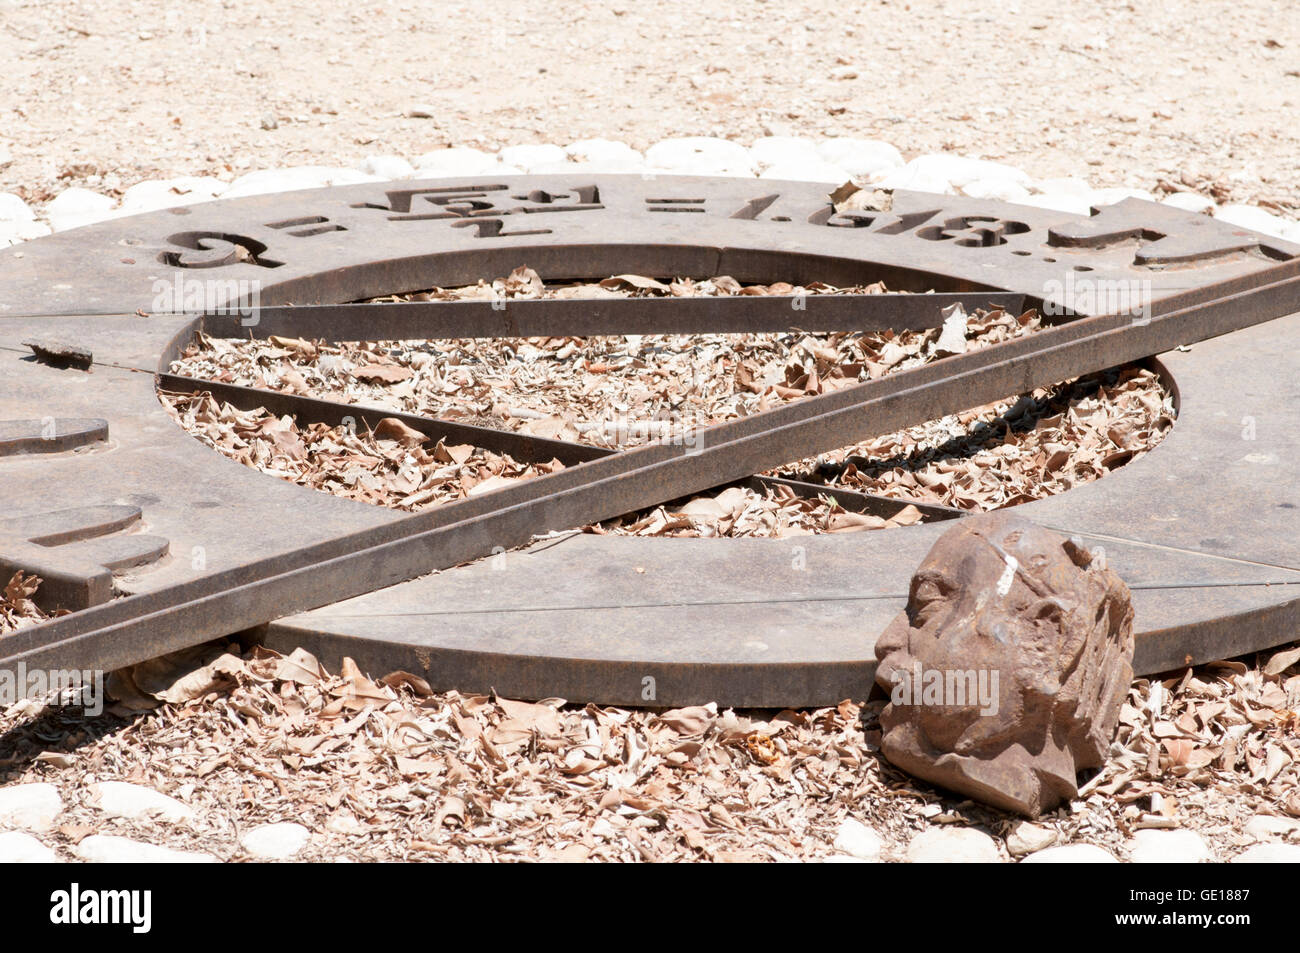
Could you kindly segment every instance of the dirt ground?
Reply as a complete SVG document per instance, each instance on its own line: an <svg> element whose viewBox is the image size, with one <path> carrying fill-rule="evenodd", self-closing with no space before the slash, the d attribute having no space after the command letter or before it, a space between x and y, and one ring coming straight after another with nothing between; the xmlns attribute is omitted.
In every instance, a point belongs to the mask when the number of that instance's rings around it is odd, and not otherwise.
<svg viewBox="0 0 1300 953"><path fill-rule="evenodd" d="M36 202L95 173L127 187L141 179L309 164L350 165L370 152L414 156L451 144L491 148L534 141L563 144L587 137L620 138L639 150L666 136L717 135L748 143L764 134L884 138L910 156L943 150L1007 161L1038 177L1076 175L1102 186L1152 187L1172 171L1228 181L1233 202L1273 201L1291 207L1300 163L1300 126L1290 120L1300 99L1300 20L1271 0L1162 0L1140 4L1023 0L1005 4L960 0L936 3L716 0L703 9L661 0L550 4L529 0L429 3L322 4L291 0L246 4L217 0L0 0L0 188Z"/></svg>

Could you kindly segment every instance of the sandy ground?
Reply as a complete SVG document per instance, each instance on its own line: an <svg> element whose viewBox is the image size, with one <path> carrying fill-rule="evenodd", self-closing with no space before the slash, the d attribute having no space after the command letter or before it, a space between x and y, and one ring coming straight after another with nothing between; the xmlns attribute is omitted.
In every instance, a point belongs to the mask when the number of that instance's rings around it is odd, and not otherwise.
<svg viewBox="0 0 1300 953"><path fill-rule="evenodd" d="M0 188L36 202L91 175L104 175L106 192L148 178L307 164L351 164L369 153L421 154L450 144L484 147L606 136L642 149L669 135L718 135L748 143L764 134L884 138L906 155L947 150L1011 162L1039 177L1077 175L1098 184L1152 188L1170 174L1225 181L1235 202L1266 201L1294 209L1300 157L1300 126L1292 121L1300 95L1300 20L1271 0L1157 0L1141 4L1022 0L1008 4L957 0L937 3L717 0L704 7L658 0L546 4L535 0L337 5L288 0L243 4L213 0L0 0Z"/></svg>

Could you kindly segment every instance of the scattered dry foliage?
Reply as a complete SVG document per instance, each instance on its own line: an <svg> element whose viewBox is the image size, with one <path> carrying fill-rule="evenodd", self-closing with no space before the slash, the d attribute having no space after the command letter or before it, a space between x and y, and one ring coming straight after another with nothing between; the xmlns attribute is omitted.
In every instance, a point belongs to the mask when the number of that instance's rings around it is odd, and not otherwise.
<svg viewBox="0 0 1300 953"><path fill-rule="evenodd" d="M72 710L23 701L0 716L0 783L44 780L58 784L68 808L45 840L63 851L89 833L113 833L239 860L238 835L258 824L292 820L313 833L302 859L629 860L783 860L827 857L839 823L850 814L877 830L886 842L886 859L901 859L911 837L932 824L971 825L1002 839L1016 819L914 782L878 757L880 701L851 702L813 711L739 712L704 706L657 712L431 693L421 679L401 672L373 681L348 662L333 676L302 650L290 656L209 645L114 674L111 684L124 701L96 719L80 719ZM1271 841L1300 837L1295 737L1300 690L1300 648L1292 647L1252 666L1232 661L1134 685L1110 762L1075 801L1042 820L1065 843L1097 843L1124 857L1129 832L1149 825L1197 829L1224 859L1253 842L1245 823L1256 815L1271 815ZM170 794L198 809L194 821L107 818L90 803L85 785L102 780L127 780Z"/></svg>
<svg viewBox="0 0 1300 953"><path fill-rule="evenodd" d="M18 571L9 580L0 595L0 636L10 633L46 620L50 617L36 605L32 598L42 582L40 577Z"/></svg>
<svg viewBox="0 0 1300 953"><path fill-rule="evenodd" d="M244 341L204 338L172 366L177 374L454 420L614 448L689 434L692 430L1034 332L1041 325L1037 313L978 312L970 317L956 308L938 329L902 332L810 334L665 335L344 343L335 345L282 337ZM644 535L735 537L857 531L916 523L922 515L912 506L890 519L847 511L834 498L835 487L978 511L1049 496L1101 476L1158 445L1173 422L1172 396L1152 371L1132 366L1044 388L779 468L803 480L828 484L826 493L810 499L785 488L740 487L612 520L588 531ZM390 417L373 434L276 417L263 409L241 411L201 393L162 396L181 426L233 459L303 485L398 509L417 509L479 494L562 467L557 460L527 464L471 445L424 447L421 435ZM521 268L494 283L404 296L404 300L619 296L660 296L879 293L883 285L844 289L821 284L742 286L730 277L666 282L624 274L595 284L546 288L533 270Z"/></svg>

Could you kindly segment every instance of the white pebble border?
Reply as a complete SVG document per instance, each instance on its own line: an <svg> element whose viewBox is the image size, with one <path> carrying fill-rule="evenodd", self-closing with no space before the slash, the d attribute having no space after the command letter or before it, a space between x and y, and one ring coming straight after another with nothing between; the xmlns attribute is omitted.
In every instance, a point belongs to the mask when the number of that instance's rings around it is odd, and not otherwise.
<svg viewBox="0 0 1300 953"><path fill-rule="evenodd" d="M851 179L861 185L991 199L1085 215L1093 208L1133 197L1154 201L1152 193L1128 187L1096 187L1080 178L1033 179L1026 171L1002 163L948 154L925 154L907 161L896 147L883 141L848 138L815 139L769 135L747 146L718 137L682 137L659 141L642 153L621 142L590 138L567 145L531 144L508 146L495 153L464 147L442 149L412 158L385 154L368 154L352 168L308 166L253 171L236 177L185 177L141 182L127 189L120 200L90 189L71 186L36 211L12 193L0 193L0 248L108 219L211 200L321 187L383 181L489 175L562 173L733 176L841 184ZM1283 240L1300 243L1300 223L1245 204L1220 205L1195 192L1175 192L1160 200L1166 205L1211 216ZM89 181L110 188L119 182L111 175Z"/></svg>

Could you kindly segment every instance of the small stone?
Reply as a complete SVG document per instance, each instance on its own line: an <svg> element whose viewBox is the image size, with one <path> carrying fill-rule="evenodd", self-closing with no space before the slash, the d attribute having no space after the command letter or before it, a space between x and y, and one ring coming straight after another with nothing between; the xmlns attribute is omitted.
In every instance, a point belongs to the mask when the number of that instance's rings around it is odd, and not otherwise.
<svg viewBox="0 0 1300 953"><path fill-rule="evenodd" d="M86 837L71 849L79 859L91 863L213 863L218 859L209 853L184 851L146 843L119 836L95 834Z"/></svg>
<svg viewBox="0 0 1300 953"><path fill-rule="evenodd" d="M1030 196L1029 190L1019 183L1010 179L994 177L976 179L962 187L961 192L970 198L991 199L1009 202L1021 202Z"/></svg>
<svg viewBox="0 0 1300 953"><path fill-rule="evenodd" d="M883 847L883 840L874 830L851 817L846 817L839 826L833 845L837 851L863 861L879 861Z"/></svg>
<svg viewBox="0 0 1300 953"><path fill-rule="evenodd" d="M254 857L265 860L275 860L286 859L294 855L306 845L310 835L308 829L301 825L290 822L262 825L247 832L241 839L241 844L248 853Z"/></svg>
<svg viewBox="0 0 1300 953"><path fill-rule="evenodd" d="M379 177L351 169L311 166L302 166L283 169L261 170L244 175L234 180L223 197L230 198L325 187L385 181Z"/></svg>
<svg viewBox="0 0 1300 953"><path fill-rule="evenodd" d="M17 863L57 863L58 859L54 851L29 834L21 831L0 832L0 864Z"/></svg>
<svg viewBox="0 0 1300 953"><path fill-rule="evenodd" d="M186 206L212 200L224 194L229 188L228 184L211 177L182 177L177 179L145 181L130 187L123 196L120 211L124 214L139 214L174 207Z"/></svg>
<svg viewBox="0 0 1300 953"><path fill-rule="evenodd" d="M1019 821L1013 826L1006 839L1006 844L1009 854L1017 857L1043 850L1055 844L1058 838L1058 832L1053 829L1025 821Z"/></svg>
<svg viewBox="0 0 1300 953"><path fill-rule="evenodd" d="M1020 169L1000 163L945 154L927 154L915 158L877 183L884 188L950 192L981 180L995 180L1017 184L1027 190L1031 183L1029 176ZM918 189L920 183L935 185L942 183L942 187Z"/></svg>
<svg viewBox="0 0 1300 953"><path fill-rule="evenodd" d="M26 783L0 789L0 825L38 831L47 831L63 808L63 803L56 787L48 783Z"/></svg>
<svg viewBox="0 0 1300 953"><path fill-rule="evenodd" d="M110 816L131 818L147 816L157 816L169 821L178 821L196 817L194 809L171 797L146 787L126 782L109 781L96 783L89 786L92 800L102 811Z"/></svg>
<svg viewBox="0 0 1300 953"><path fill-rule="evenodd" d="M495 156L472 148L458 147L439 150L421 155L415 160L416 174L422 177L430 178L471 176L496 172L500 164Z"/></svg>
<svg viewBox="0 0 1300 953"><path fill-rule="evenodd" d="M1269 213L1257 207L1245 205L1227 205L1215 210L1214 217L1231 225L1252 230L1270 236L1287 240L1294 222Z"/></svg>
<svg viewBox="0 0 1300 953"><path fill-rule="evenodd" d="M1255 845L1233 858L1231 863L1300 863L1300 845L1270 843Z"/></svg>
<svg viewBox="0 0 1300 953"><path fill-rule="evenodd" d="M904 167L889 172L881 176L872 176L871 183L874 187L891 191L912 191L939 194L955 194L955 190L945 178L924 172L913 168Z"/></svg>
<svg viewBox="0 0 1300 953"><path fill-rule="evenodd" d="M618 174L641 173L647 169L642 159L605 159L603 160L551 162L537 165L530 168L528 173L537 175L556 174Z"/></svg>
<svg viewBox="0 0 1300 953"><path fill-rule="evenodd" d="M1000 863L1002 859L992 838L980 831L969 828L945 827L928 829L915 836L909 844L907 850L907 861L914 863Z"/></svg>
<svg viewBox="0 0 1300 953"><path fill-rule="evenodd" d="M1244 832L1249 836L1260 841L1266 841L1285 836L1293 831L1300 831L1300 820L1271 815L1257 815L1245 824Z"/></svg>
<svg viewBox="0 0 1300 953"><path fill-rule="evenodd" d="M25 223L10 223L0 222L0 247L7 247L52 234L52 230L46 223L33 221ZM17 257L21 257L22 253L17 253Z"/></svg>
<svg viewBox="0 0 1300 953"><path fill-rule="evenodd" d="M419 119L432 119L436 118L436 110L431 106L422 105L413 107L407 110L405 114L406 118Z"/></svg>
<svg viewBox="0 0 1300 953"><path fill-rule="evenodd" d="M846 863L859 864L873 862L868 860L847 854L831 854L822 859L823 863L843 864Z"/></svg>
<svg viewBox="0 0 1300 953"><path fill-rule="evenodd" d="M606 162L625 163L641 165L645 162L642 153L621 142L599 138L576 141L566 147L565 152L569 158L578 162L602 163Z"/></svg>
<svg viewBox="0 0 1300 953"><path fill-rule="evenodd" d="M113 217L114 199L77 186L65 190L47 205L45 212L53 231L58 232L97 223Z"/></svg>
<svg viewBox="0 0 1300 953"><path fill-rule="evenodd" d="M9 149L0 146L0 168L7 166L12 162L12 154Z"/></svg>
<svg viewBox="0 0 1300 953"><path fill-rule="evenodd" d="M1117 859L1105 849L1089 844L1073 844L1049 848L1035 852L1023 858L1020 863L1118 863Z"/></svg>
<svg viewBox="0 0 1300 953"><path fill-rule="evenodd" d="M1077 198L1089 199L1095 189L1085 180L1073 177L1060 177L1041 180L1030 184L1031 191L1046 194L1054 194L1064 196L1073 196Z"/></svg>
<svg viewBox="0 0 1300 953"><path fill-rule="evenodd" d="M817 145L817 151L823 160L843 169L855 178L884 174L905 165L901 153L892 145L883 141L852 138L832 138L823 141Z"/></svg>
<svg viewBox="0 0 1300 953"><path fill-rule="evenodd" d="M1093 206L1103 206L1115 204L1129 198L1136 198L1143 201L1154 202L1154 197L1152 193L1146 190L1122 187L1115 188L1095 189L1090 196L1090 201Z"/></svg>
<svg viewBox="0 0 1300 953"><path fill-rule="evenodd" d="M761 169L782 165L795 166L810 163L814 164L826 162L818 152L812 141L804 138L789 136L768 136L756 140L750 150L753 159Z"/></svg>
<svg viewBox="0 0 1300 953"><path fill-rule="evenodd" d="M520 145L503 148L497 155L503 164L516 166L530 173L534 167L546 163L567 161L567 155L561 147L550 144L540 144L536 145Z"/></svg>
<svg viewBox="0 0 1300 953"><path fill-rule="evenodd" d="M0 193L0 227L6 223L27 223L35 221L35 214L20 197L12 193Z"/></svg>
<svg viewBox="0 0 1300 953"><path fill-rule="evenodd" d="M1129 844L1130 860L1134 863L1203 863L1213 860L1212 852L1198 833L1188 830L1171 830L1148 829L1137 831Z"/></svg>
<svg viewBox="0 0 1300 953"><path fill-rule="evenodd" d="M1193 213L1202 213L1209 210L1214 210L1217 206L1213 199L1194 192L1186 191L1180 191L1169 194L1160 200L1162 204Z"/></svg>
<svg viewBox="0 0 1300 953"><path fill-rule="evenodd" d="M368 155L358 164L358 168L361 172L389 180L407 178L415 172L414 168L404 157L391 155Z"/></svg>
<svg viewBox="0 0 1300 953"><path fill-rule="evenodd" d="M755 161L749 151L737 143L715 137L683 137L663 140L650 147L645 156L648 166L657 170L696 175L752 175L756 172Z"/></svg>
<svg viewBox="0 0 1300 953"><path fill-rule="evenodd" d="M774 165L764 170L759 178L781 181L817 182L832 186L842 185L851 179L850 173L843 169L815 157L806 161Z"/></svg>
<svg viewBox="0 0 1300 953"><path fill-rule="evenodd" d="M260 123L261 129L268 131L277 129L279 124L277 119L274 115L269 114L262 116Z"/></svg>
<svg viewBox="0 0 1300 953"><path fill-rule="evenodd" d="M1092 203L1087 196L1082 197L1074 195L1052 192L1027 196L1017 204L1065 212L1086 217L1091 215Z"/></svg>

